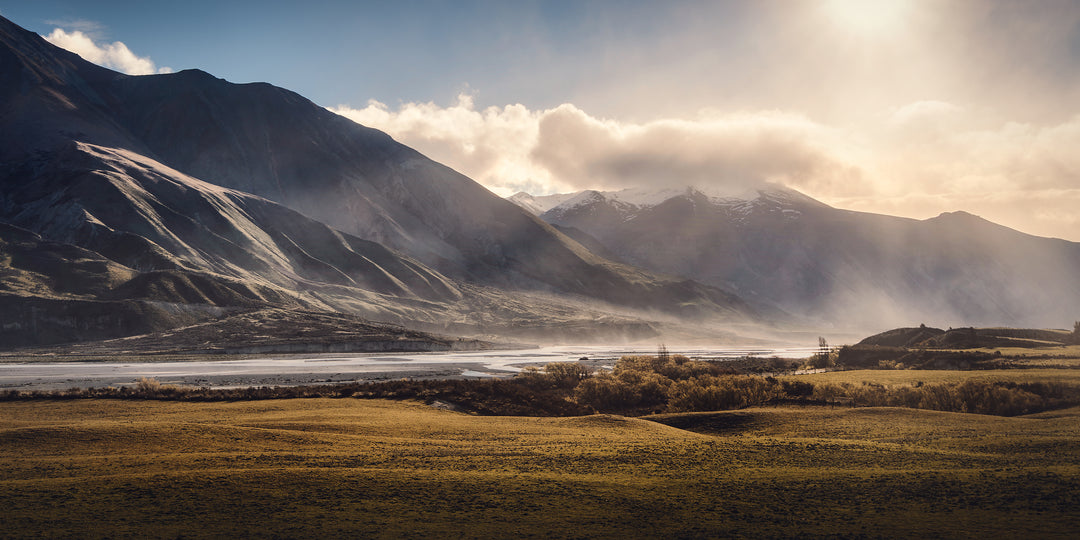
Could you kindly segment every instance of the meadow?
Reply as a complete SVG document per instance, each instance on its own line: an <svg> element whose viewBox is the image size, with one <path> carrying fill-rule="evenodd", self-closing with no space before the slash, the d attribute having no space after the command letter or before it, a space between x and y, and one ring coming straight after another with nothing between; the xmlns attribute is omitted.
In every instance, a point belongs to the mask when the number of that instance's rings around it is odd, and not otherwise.
<svg viewBox="0 0 1080 540"><path fill-rule="evenodd" d="M187 402L125 399L18 400L0 403L0 537L370 537L403 538L458 537L927 537L1075 537L1080 528L1080 408L1006 417L896 408L782 405L715 412L661 414L634 418L603 414L561 418L478 416L441 410L417 401L391 401L350 397L221 402Z"/></svg>

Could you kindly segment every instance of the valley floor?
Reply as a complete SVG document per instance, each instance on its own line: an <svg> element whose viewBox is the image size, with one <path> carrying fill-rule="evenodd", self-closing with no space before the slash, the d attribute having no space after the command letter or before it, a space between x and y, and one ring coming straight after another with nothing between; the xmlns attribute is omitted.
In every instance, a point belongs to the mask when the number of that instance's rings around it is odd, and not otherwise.
<svg viewBox="0 0 1080 540"><path fill-rule="evenodd" d="M853 537L1075 537L1080 531L1080 408L1010 418L893 408L771 407L633 419L607 415L567 418L480 417L439 410L422 404L348 398L215 403L97 400L0 402L0 537L51 537L613 537L844 536Z"/></svg>

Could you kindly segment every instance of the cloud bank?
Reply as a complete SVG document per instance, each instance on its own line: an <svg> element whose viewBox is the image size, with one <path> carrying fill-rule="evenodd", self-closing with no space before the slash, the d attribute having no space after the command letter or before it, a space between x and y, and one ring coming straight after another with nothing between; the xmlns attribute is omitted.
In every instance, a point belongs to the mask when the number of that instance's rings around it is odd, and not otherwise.
<svg viewBox="0 0 1080 540"><path fill-rule="evenodd" d="M730 114L704 112L692 119L662 119L640 124L597 118L570 104L534 112L519 104L476 110L470 97L462 94L454 105L445 108L432 103L407 103L394 110L374 100L361 110L342 105L329 109L364 125L386 131L399 140L455 168L503 196L520 191L541 194L579 190L688 185L719 188L725 186L742 187L770 181L802 186L845 184L850 177L859 175L840 133L802 117L773 111Z"/></svg>
<svg viewBox="0 0 1080 540"><path fill-rule="evenodd" d="M469 96L461 95L455 104L445 107L432 103L404 103L394 109L373 100L361 110L341 105L330 110L365 125L386 131L397 139L458 170L503 196L520 191L542 194L590 189L698 186L716 191L739 190L767 181L781 183L841 208L920 218L931 217L945 211L965 210L1032 234L1080 239L1080 177L1080 114L1061 123L989 122L985 114L942 100L920 100L896 108L868 127L830 126L802 115L776 111L725 112L703 111L690 117L631 122L596 117L571 104L535 111L519 104L477 110Z"/></svg>
<svg viewBox="0 0 1080 540"><path fill-rule="evenodd" d="M90 62L131 75L142 75L172 72L171 68L165 67L158 68L150 58L137 56L123 43L119 41L101 44L97 43L89 36L81 30L75 30L70 33L60 28L55 28L45 39L57 46L75 53Z"/></svg>

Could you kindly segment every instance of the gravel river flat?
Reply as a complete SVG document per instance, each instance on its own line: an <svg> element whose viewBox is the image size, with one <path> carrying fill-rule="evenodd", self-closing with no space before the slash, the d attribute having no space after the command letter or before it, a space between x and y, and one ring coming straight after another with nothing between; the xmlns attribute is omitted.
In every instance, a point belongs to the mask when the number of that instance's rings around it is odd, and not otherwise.
<svg viewBox="0 0 1080 540"><path fill-rule="evenodd" d="M153 378L163 384L205 387L279 386L413 378L481 378L510 376L528 366L542 366L550 362L582 361L599 369L610 368L620 356L634 354L656 354L656 347L554 346L534 349L437 353L369 353L268 355L264 357L206 361L194 357L189 361L48 361L0 363L0 390L60 390L77 387L82 388L131 385L141 378ZM805 358L817 351L813 348L774 348L758 347L669 347L671 354L683 354L696 359L723 361L751 357Z"/></svg>

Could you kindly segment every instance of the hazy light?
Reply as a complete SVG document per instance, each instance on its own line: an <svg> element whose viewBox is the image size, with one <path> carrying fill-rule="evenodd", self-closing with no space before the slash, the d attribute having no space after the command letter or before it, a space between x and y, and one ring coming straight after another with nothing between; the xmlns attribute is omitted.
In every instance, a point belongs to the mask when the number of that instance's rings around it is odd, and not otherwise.
<svg viewBox="0 0 1080 540"><path fill-rule="evenodd" d="M908 0L826 0L824 7L826 12L831 19L841 27L852 32L869 36L890 32L903 25L910 6Z"/></svg>

